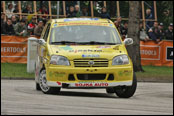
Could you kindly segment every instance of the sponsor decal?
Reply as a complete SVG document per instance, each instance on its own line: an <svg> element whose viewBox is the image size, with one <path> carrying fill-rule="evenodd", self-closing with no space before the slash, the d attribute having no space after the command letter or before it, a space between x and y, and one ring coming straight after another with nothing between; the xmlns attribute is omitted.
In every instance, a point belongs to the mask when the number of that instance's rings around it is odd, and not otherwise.
<svg viewBox="0 0 174 116"><path fill-rule="evenodd" d="M64 72L55 72L55 77L62 77L66 74Z"/></svg>
<svg viewBox="0 0 174 116"><path fill-rule="evenodd" d="M112 49L116 50L119 50L119 46L117 46Z"/></svg>
<svg viewBox="0 0 174 116"><path fill-rule="evenodd" d="M73 22L69 23L60 23L59 26L63 26L74 25L89 25L102 26L109 26L109 24L105 23L100 23L96 22L98 23L90 22Z"/></svg>
<svg viewBox="0 0 174 116"><path fill-rule="evenodd" d="M118 74L119 76L123 76L123 72L121 71L119 71Z"/></svg>
<svg viewBox="0 0 174 116"><path fill-rule="evenodd" d="M61 77L65 76L65 72L51 72L50 70L49 75L51 77Z"/></svg>
<svg viewBox="0 0 174 116"><path fill-rule="evenodd" d="M54 24L54 27L57 27L58 25L59 24Z"/></svg>
<svg viewBox="0 0 174 116"><path fill-rule="evenodd" d="M87 20L85 21L96 20L100 20L97 18L73 18L69 19L64 19L64 22L73 21L84 21Z"/></svg>
<svg viewBox="0 0 174 116"><path fill-rule="evenodd" d="M69 50L69 52L79 53L80 52L104 52L101 50L94 50L89 49L85 50Z"/></svg>
<svg viewBox="0 0 174 116"><path fill-rule="evenodd" d="M58 85L61 85L61 82L57 82Z"/></svg>
<svg viewBox="0 0 174 116"><path fill-rule="evenodd" d="M167 56L166 60L173 60L173 47L167 47L167 52L166 50Z"/></svg>
<svg viewBox="0 0 174 116"><path fill-rule="evenodd" d="M64 46L66 47L59 47L60 49L67 50L71 50L73 49L69 46Z"/></svg>
<svg viewBox="0 0 174 116"><path fill-rule="evenodd" d="M95 48L111 48L111 46L98 46Z"/></svg>
<svg viewBox="0 0 174 116"><path fill-rule="evenodd" d="M6 52L19 53L19 52L22 53L26 53L27 52L27 48L25 47L1 47L1 52Z"/></svg>
<svg viewBox="0 0 174 116"><path fill-rule="evenodd" d="M141 60L160 60L160 55L161 51L160 50L160 46L152 46L144 45L140 45L140 48Z"/></svg>
<svg viewBox="0 0 174 116"><path fill-rule="evenodd" d="M97 83L75 83L75 86L78 87L106 87L110 84L104 82L100 83L96 82Z"/></svg>
<svg viewBox="0 0 174 116"><path fill-rule="evenodd" d="M144 55L149 55L156 56L157 54L157 52L152 50L141 50L141 54Z"/></svg>
<svg viewBox="0 0 174 116"><path fill-rule="evenodd" d="M132 74L132 70L125 70L123 71L119 71L118 74L120 76L128 76Z"/></svg>
<svg viewBox="0 0 174 116"><path fill-rule="evenodd" d="M89 57L96 58L100 57L100 55L91 54L87 55L83 54L82 57L85 58Z"/></svg>

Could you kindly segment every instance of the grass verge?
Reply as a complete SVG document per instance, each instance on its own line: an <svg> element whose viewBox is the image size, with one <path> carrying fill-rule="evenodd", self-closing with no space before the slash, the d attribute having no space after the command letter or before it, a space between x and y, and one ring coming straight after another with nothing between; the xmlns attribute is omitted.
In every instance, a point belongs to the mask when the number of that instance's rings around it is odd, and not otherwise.
<svg viewBox="0 0 174 116"><path fill-rule="evenodd" d="M145 72L136 72L137 79L141 81L151 81L166 82L173 82L173 65L172 67L162 66L158 67L160 66L143 66L143 68Z"/></svg>
<svg viewBox="0 0 174 116"><path fill-rule="evenodd" d="M8 77L14 78L12 77L18 78L22 78L20 77L27 78L34 78L34 73L27 73L27 64L23 64L9 63L1 63L1 77L7 77L10 78Z"/></svg>
<svg viewBox="0 0 174 116"><path fill-rule="evenodd" d="M140 81L148 81L157 82L155 81L160 82L173 82L173 67L168 67L164 66L160 67L154 66L143 66L143 70L144 68L145 72L136 72L137 78ZM1 63L1 77L7 78L11 77L9 78L33 78L34 80L34 73L27 73L27 64L23 64L7 63Z"/></svg>

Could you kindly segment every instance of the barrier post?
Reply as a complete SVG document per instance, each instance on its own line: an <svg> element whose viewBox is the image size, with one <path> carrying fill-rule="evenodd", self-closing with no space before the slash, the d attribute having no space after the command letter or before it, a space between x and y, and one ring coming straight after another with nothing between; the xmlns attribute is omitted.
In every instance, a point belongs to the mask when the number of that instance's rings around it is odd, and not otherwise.
<svg viewBox="0 0 174 116"><path fill-rule="evenodd" d="M91 17L94 17L93 5L93 1L90 1L91 9Z"/></svg>
<svg viewBox="0 0 174 116"><path fill-rule="evenodd" d="M38 38L31 37L29 38L28 39L28 44L27 59L27 72L30 73L35 72L35 63L37 59L37 41L36 43L37 39Z"/></svg>
<svg viewBox="0 0 174 116"><path fill-rule="evenodd" d="M120 15L120 11L119 2L118 0L116 6L117 4L117 17L121 16Z"/></svg>

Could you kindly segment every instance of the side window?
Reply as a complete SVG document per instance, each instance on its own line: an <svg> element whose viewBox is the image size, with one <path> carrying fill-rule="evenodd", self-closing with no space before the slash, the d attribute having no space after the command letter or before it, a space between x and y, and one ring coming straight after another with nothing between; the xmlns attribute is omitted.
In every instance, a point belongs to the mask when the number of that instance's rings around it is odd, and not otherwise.
<svg viewBox="0 0 174 116"><path fill-rule="evenodd" d="M45 33L43 37L44 40L47 41L48 36L50 29L51 24L49 23L45 31Z"/></svg>
<svg viewBox="0 0 174 116"><path fill-rule="evenodd" d="M41 35L42 40L43 39L45 32L45 31L47 28L48 24L46 24L43 29Z"/></svg>

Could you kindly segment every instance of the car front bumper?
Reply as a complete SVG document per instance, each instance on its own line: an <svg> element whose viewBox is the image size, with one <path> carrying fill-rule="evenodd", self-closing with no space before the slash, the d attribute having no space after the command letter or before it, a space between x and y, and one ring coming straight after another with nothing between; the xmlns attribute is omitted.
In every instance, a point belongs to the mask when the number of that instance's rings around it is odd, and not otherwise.
<svg viewBox="0 0 174 116"><path fill-rule="evenodd" d="M133 70L132 66L128 65L130 66L124 66L106 67L85 67L81 68L73 67L66 67L54 66L50 66L46 68L46 72L47 82L48 86L53 87L67 87L71 88L76 87L105 87L124 86L130 86L132 85L133 75ZM88 75L93 74L95 75L102 74L106 75L106 77L102 79L98 79L95 77L96 78L91 80L87 79L79 79L79 74L84 75ZM73 74L74 80L69 80L69 76ZM109 75L110 75L112 74L114 78L111 80L109 79Z"/></svg>

